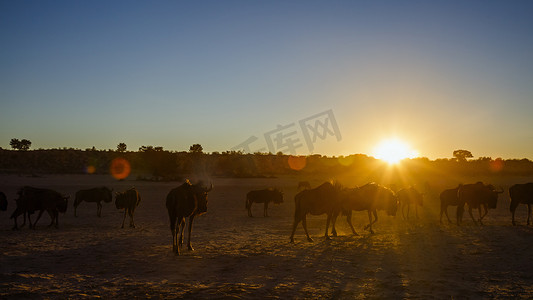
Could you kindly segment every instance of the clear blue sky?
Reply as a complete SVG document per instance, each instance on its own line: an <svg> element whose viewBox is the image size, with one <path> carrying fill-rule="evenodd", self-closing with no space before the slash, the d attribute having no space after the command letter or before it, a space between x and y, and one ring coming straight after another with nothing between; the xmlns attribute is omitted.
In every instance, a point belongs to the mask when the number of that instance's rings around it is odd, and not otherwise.
<svg viewBox="0 0 533 300"><path fill-rule="evenodd" d="M115 149L119 142L127 143L129 150L136 150L142 145L162 146L169 150L187 150L193 143L200 143L206 151L226 151L254 136L258 137L249 150L269 149L264 135L284 126L284 137L296 142L298 154L319 153L329 155L372 154L374 146L385 138L395 136L407 142L423 156L434 158L450 157L454 149L468 149L477 157L533 158L533 1L108 1L0 1L0 147L8 148L11 137L32 140L32 149L61 147ZM311 148L306 143L299 121L327 111L331 111L340 134L322 132ZM322 119L322 124L331 125L331 121ZM276 150L287 150L274 143Z"/></svg>

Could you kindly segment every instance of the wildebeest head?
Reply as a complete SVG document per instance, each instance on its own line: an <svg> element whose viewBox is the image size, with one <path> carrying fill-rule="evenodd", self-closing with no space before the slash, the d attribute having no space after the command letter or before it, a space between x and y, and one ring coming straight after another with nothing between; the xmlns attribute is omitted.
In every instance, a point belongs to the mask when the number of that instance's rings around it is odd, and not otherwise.
<svg viewBox="0 0 533 300"><path fill-rule="evenodd" d="M112 202L112 189L110 189L106 187L102 187L103 200L105 203L109 203Z"/></svg>
<svg viewBox="0 0 533 300"><path fill-rule="evenodd" d="M197 211L198 215L200 215L207 212L208 197L208 193L212 190L213 186L212 183L209 188L205 187L200 181L199 183L192 185L191 186L193 193L193 198L194 196L197 204Z"/></svg>
<svg viewBox="0 0 533 300"><path fill-rule="evenodd" d="M65 213L67 209L68 205L68 200L70 196L63 196L59 202L58 201L57 207L58 211L62 213Z"/></svg>
<svg viewBox="0 0 533 300"><path fill-rule="evenodd" d="M282 191L277 189L278 188L275 188L271 189L273 197L272 196L272 200L275 204L279 204L283 203L283 193Z"/></svg>
<svg viewBox="0 0 533 300"><path fill-rule="evenodd" d="M494 186L490 184L486 186L486 187L488 191L488 204L488 208L492 209L496 209L497 205L498 195L504 192L502 188L499 189L501 190L496 190Z"/></svg>
<svg viewBox="0 0 533 300"><path fill-rule="evenodd" d="M126 192L116 192L115 195L115 205L117 209L120 209L125 208L126 196Z"/></svg>
<svg viewBox="0 0 533 300"><path fill-rule="evenodd" d="M382 195L386 202L386 211L389 216L396 216L396 215L398 208L398 199L395 193L391 190L385 187L383 191L381 191Z"/></svg>

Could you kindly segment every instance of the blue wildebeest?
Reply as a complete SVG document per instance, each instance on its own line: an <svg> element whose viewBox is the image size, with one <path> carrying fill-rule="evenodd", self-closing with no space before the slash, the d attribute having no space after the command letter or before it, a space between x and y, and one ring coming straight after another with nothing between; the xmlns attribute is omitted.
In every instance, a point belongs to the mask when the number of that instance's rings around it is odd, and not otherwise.
<svg viewBox="0 0 533 300"><path fill-rule="evenodd" d="M124 228L124 223L127 214L130 218L130 227L135 228L134 219L134 213L136 208L139 204L141 200L140 196L138 192L135 187L134 187L122 192L117 192L116 197L115 204L117 209L124 209L124 215L122 224L120 228Z"/></svg>
<svg viewBox="0 0 533 300"><path fill-rule="evenodd" d="M55 224L56 229L58 226L58 212L65 213L67 209L68 201L69 196L64 196L53 190L26 186L19 189L18 194L19 197L16 201L17 207L10 217L14 219L14 229L17 229L17 217L22 214L25 215L27 214L30 225L30 228L35 229L37 223L45 210L47 211L51 218L51 222L49 227ZM30 217L35 211L39 211L39 214L33 225ZM24 224L25 222L25 216L24 218Z"/></svg>
<svg viewBox="0 0 533 300"><path fill-rule="evenodd" d="M249 217L253 217L251 209L253 203L264 203L264 217L268 217L268 211L267 213L269 203L272 202L275 204L283 203L283 193L279 190L275 188L268 188L268 189L249 191L246 196L246 201L245 208L247 209Z"/></svg>
<svg viewBox="0 0 533 300"><path fill-rule="evenodd" d="M2 192L0 190L0 211L5 211L7 210L7 206L8 204L6 195Z"/></svg>
<svg viewBox="0 0 533 300"><path fill-rule="evenodd" d="M340 201L341 188L329 182L326 182L321 185L313 189L304 190L295 195L295 209L293 227L290 239L291 243L294 242L294 235L297 226L301 221L308 241L313 243L313 239L309 236L307 228L306 219L306 214L317 215L327 214L325 237L326 239L330 239L328 232L329 224L337 213L338 214L341 208Z"/></svg>
<svg viewBox="0 0 533 300"><path fill-rule="evenodd" d="M396 194L398 198L399 203L401 207L402 215L404 219L409 219L409 214L410 206L413 205L415 209L415 215L418 219L418 206L423 207L423 194L414 187L410 186L411 187L400 189ZM407 208L407 212L405 215L405 208Z"/></svg>
<svg viewBox="0 0 533 300"><path fill-rule="evenodd" d="M183 234L185 226L185 218L188 218L188 240L187 244L188 250L192 251L194 249L191 245L191 235L194 218L207 212L208 194L212 189L212 185L208 188L201 183L192 184L187 179L183 184L178 187L171 190L166 197L166 207L169 215L170 227L173 240L173 250L178 256L180 253L180 249L183 243Z"/></svg>
<svg viewBox="0 0 533 300"><path fill-rule="evenodd" d="M464 206L464 203L461 203L458 197L458 190L462 187L462 183L455 188L451 189L447 189L441 192L440 197L440 223L442 223L442 219L443 213L445 214L449 223L452 223L449 217L447 212L448 206L457 206L457 221L459 218L459 214L461 211L460 207Z"/></svg>
<svg viewBox="0 0 533 300"><path fill-rule="evenodd" d="M369 224L364 227L364 229L374 233L372 226L378 219L377 210L385 210L389 216L395 216L397 211L397 199L393 191L388 188L375 183L369 183L363 186L345 190L342 194L341 205L341 211L347 217L347 221L354 235L358 235L354 228L351 220L352 218L352 211L367 211L369 220ZM336 236L335 224L337 216L336 214L334 217L332 229L332 234ZM372 218L374 215L374 221Z"/></svg>
<svg viewBox="0 0 533 300"><path fill-rule="evenodd" d="M512 224L515 225L515 211L519 204L526 204L528 208L528 212L527 225L530 225L531 210L531 206L533 203L533 183L527 183L523 184L515 184L509 188L509 194L511 199L510 210L512 214Z"/></svg>
<svg viewBox="0 0 533 300"><path fill-rule="evenodd" d="M99 187L95 188L87 189L77 191L75 195L74 208L74 215L77 216L77 208L81 202L95 202L97 205L97 216L101 218L101 212L102 206L101 201L108 203L112 202L112 190L106 187Z"/></svg>
<svg viewBox="0 0 533 300"><path fill-rule="evenodd" d="M489 209L495 209L496 207L499 194L503 193L503 189L499 191L495 189L493 185L486 185L481 182L474 184L467 184L460 187L458 191L458 197L460 205L458 207L458 225L460 225L464 211L464 203L468 204L469 209L469 213L474 223L477 224L483 225L482 220L487 214ZM472 209L478 209L479 215L479 219L475 220L472 213ZM482 215L481 208L485 211Z"/></svg>

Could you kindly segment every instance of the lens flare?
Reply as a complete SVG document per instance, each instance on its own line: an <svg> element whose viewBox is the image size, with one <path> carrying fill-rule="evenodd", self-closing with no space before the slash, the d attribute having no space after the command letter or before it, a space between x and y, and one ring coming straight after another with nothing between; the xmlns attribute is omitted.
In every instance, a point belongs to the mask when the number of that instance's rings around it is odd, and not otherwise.
<svg viewBox="0 0 533 300"><path fill-rule="evenodd" d="M111 174L115 179L120 180L124 179L128 177L131 171L131 167L129 162L126 159L122 158L116 158L111 162L110 171Z"/></svg>
<svg viewBox="0 0 533 300"><path fill-rule="evenodd" d="M91 174L95 173L96 169L94 166L90 165L86 167L86 172L87 174Z"/></svg>
<svg viewBox="0 0 533 300"><path fill-rule="evenodd" d="M292 156L292 155L288 157L288 163L290 168L297 171L302 170L306 165L306 157L304 156Z"/></svg>

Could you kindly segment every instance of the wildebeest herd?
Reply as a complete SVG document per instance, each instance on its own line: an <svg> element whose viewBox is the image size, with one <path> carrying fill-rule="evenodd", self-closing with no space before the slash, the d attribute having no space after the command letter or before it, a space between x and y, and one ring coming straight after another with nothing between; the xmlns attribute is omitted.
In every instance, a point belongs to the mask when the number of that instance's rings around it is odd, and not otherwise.
<svg viewBox="0 0 533 300"><path fill-rule="evenodd" d="M398 209L401 209L403 218L408 220L411 207L418 219L418 210L423 204L423 194L413 186L395 191L376 183L370 183L356 188L347 188L336 183L326 182L314 188L307 182L299 182L298 191L294 198L295 207L290 241L294 243L294 237L297 227L301 222L308 241L313 241L308 232L306 218L307 214L316 215L327 214L324 238L329 239L329 227L331 223L331 235L336 236L335 222L340 215L346 216L346 220L353 234L358 235L351 221L353 211L366 211L368 215L368 224L363 228L374 234L372 226L378 221L378 211L385 211L388 216L396 216ZM185 226L185 219L188 218L188 235L187 248L192 251L191 234L194 218L207 212L208 194L213 188L212 184L208 187L201 182L194 184L186 180L183 184L171 190L166 196L166 206L169 217L173 249L176 254L180 254ZM477 183L460 185L455 188L443 190L440 194L440 223L444 213L449 223L448 206L456 206L456 223L460 226L466 205L474 224L481 224L490 209L495 209L498 197L504 189L496 189L492 184ZM50 226L58 227L58 213L66 213L69 197L50 189L23 186L17 191L16 207L11 216L14 221L14 230L18 229L17 218L22 215L24 227L27 216L30 229L35 229L38 221L46 210L51 219ZM73 205L75 217L77 208L82 202L97 203L97 216L101 218L102 202L109 203L113 201L113 191L106 187L97 187L77 191ZM268 206L270 202L277 204L283 203L283 192L275 188L249 191L246 195L245 207L249 217L252 217L252 203L264 203L263 216L268 217ZM520 203L528 205L527 225L530 225L531 209L533 202L533 183L511 185L509 193L511 199L510 210L512 217L512 224L515 225L515 210ZM122 192L115 192L115 204L117 209L124 209L122 229L127 215L130 217L130 227L134 228L134 213L141 200L139 193L134 187ZM0 210L6 211L8 203L5 193L0 192ZM31 215L39 211L36 219L32 224ZM473 212L477 209L480 217L475 218Z"/></svg>

